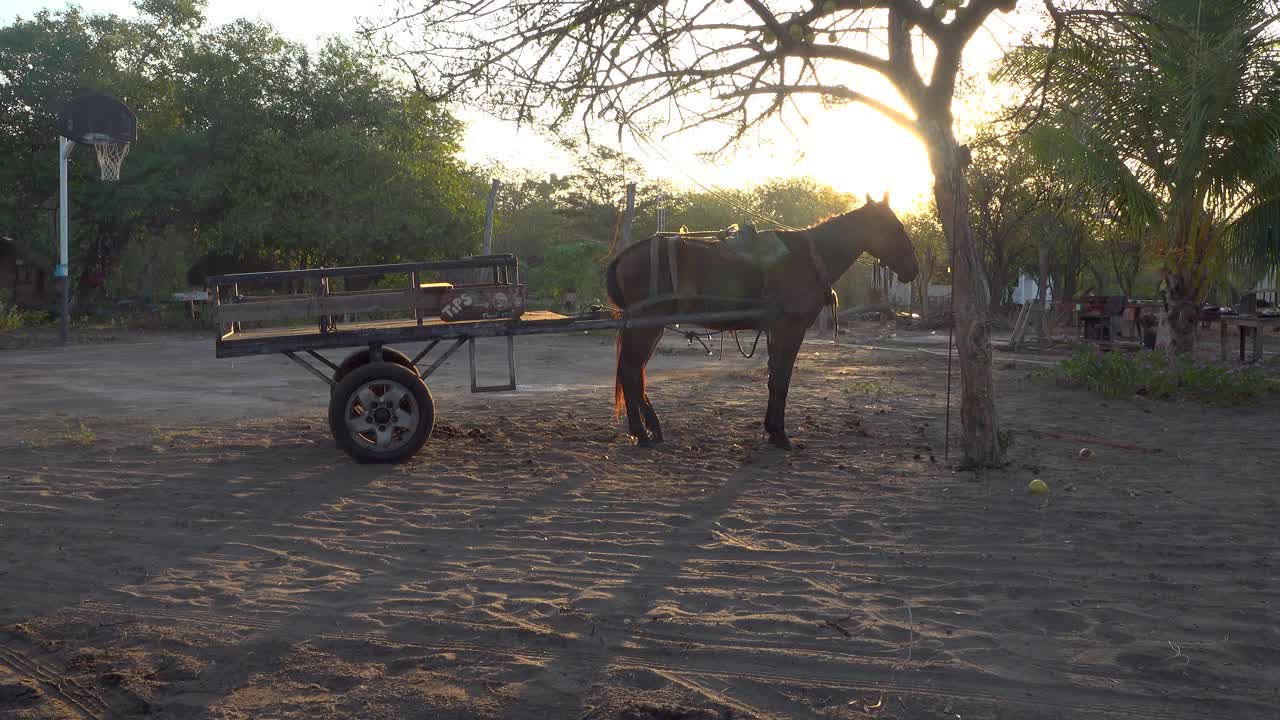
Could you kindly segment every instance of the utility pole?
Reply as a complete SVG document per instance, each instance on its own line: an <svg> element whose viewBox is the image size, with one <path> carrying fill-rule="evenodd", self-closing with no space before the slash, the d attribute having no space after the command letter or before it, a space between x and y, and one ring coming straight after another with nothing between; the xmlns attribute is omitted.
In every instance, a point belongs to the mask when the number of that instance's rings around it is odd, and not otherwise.
<svg viewBox="0 0 1280 720"><path fill-rule="evenodd" d="M487 200L482 255L488 255L492 254L493 235L496 198L501 184L498 179L493 179L491 185Z"/></svg>
<svg viewBox="0 0 1280 720"><path fill-rule="evenodd" d="M626 184L626 208L624 216L620 239L620 248L626 248L631 242L631 236L635 213L635 202L636 186L634 182Z"/></svg>

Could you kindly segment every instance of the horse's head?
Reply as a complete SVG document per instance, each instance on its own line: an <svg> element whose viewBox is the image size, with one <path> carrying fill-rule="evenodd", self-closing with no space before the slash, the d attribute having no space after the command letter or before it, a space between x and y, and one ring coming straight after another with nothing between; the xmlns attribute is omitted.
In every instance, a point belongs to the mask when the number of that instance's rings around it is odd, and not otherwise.
<svg viewBox="0 0 1280 720"><path fill-rule="evenodd" d="M889 197L887 192L882 202L876 202L867 194L867 204L857 211L859 223L863 229L866 245L865 250L896 273L901 282L908 283L918 276L918 266L915 251L909 236L904 226L889 206Z"/></svg>

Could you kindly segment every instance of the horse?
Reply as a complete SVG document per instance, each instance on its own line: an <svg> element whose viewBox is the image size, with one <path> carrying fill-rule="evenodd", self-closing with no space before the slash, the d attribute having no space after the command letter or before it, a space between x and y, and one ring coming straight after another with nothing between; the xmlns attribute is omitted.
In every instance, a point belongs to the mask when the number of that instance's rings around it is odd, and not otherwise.
<svg viewBox="0 0 1280 720"><path fill-rule="evenodd" d="M802 230L776 232L788 251L771 264L761 265L723 250L721 243L682 239L677 235L660 235L622 249L608 264L605 277L608 296L616 308L633 316L679 314L762 308L767 312L762 319L702 324L711 331L759 330L767 334L769 399L763 425L771 444L783 449L793 448L785 429L785 405L795 361L806 332L833 295L831 285L866 251L896 273L902 282L910 282L919 274L915 252L905 228L890 207L887 193L880 203L867 196L865 205ZM645 368L656 350L664 328L621 328L616 339L615 417L626 413L629 431L638 446L650 447L663 441L661 425L646 392ZM664 240L668 246L655 249L650 244Z"/></svg>

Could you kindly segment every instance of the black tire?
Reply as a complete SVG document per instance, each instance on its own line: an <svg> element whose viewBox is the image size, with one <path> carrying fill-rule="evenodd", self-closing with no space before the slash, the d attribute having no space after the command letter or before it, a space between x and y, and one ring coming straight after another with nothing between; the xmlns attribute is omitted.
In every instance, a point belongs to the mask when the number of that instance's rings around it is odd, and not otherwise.
<svg viewBox="0 0 1280 720"><path fill-rule="evenodd" d="M339 383L351 372L357 368L370 363L370 350L364 349L355 352L346 357L339 365L333 376L334 383ZM387 347L382 347L383 361L397 364L416 371L410 358L400 351Z"/></svg>
<svg viewBox="0 0 1280 720"><path fill-rule="evenodd" d="M332 434L339 448L358 461L364 463L393 463L403 461L411 457L430 439L434 426L434 402L430 392L417 373L394 362L364 364L349 372L333 390L329 406L329 422ZM384 450L376 446L381 441L374 429L377 421L371 420L368 432L358 433L351 429L349 422L365 416L369 411L361 406L359 413L352 414L360 399L352 397L368 385L372 388L384 387L388 393L397 386L412 397L396 400L397 408L402 412L415 408L418 416L412 429L402 429L388 421L383 428L390 426L389 446Z"/></svg>

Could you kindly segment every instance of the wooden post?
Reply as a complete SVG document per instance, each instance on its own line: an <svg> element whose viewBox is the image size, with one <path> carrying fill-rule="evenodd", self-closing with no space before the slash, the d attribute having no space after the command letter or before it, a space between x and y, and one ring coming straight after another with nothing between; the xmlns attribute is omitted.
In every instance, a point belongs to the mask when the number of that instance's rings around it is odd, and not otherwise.
<svg viewBox="0 0 1280 720"><path fill-rule="evenodd" d="M500 181L493 178L487 200L484 236L482 254L487 255L492 254L493 229L496 199L500 186Z"/></svg>
<svg viewBox="0 0 1280 720"><path fill-rule="evenodd" d="M631 236L635 213L635 197L636 187L634 182L626 184L626 208L621 231L619 248L626 248L631 242Z"/></svg>

